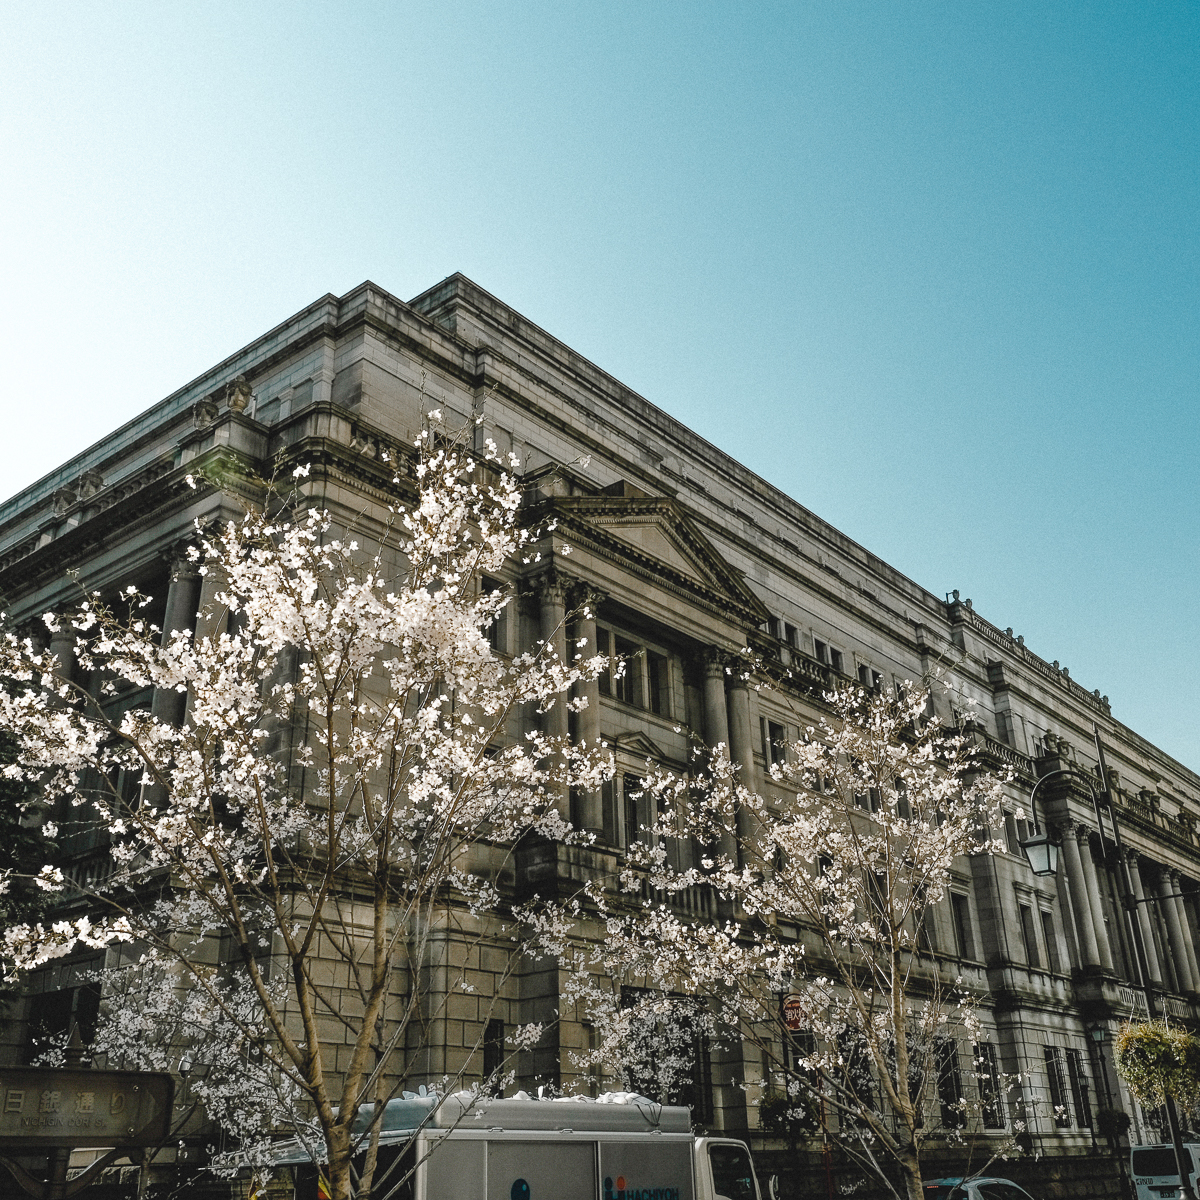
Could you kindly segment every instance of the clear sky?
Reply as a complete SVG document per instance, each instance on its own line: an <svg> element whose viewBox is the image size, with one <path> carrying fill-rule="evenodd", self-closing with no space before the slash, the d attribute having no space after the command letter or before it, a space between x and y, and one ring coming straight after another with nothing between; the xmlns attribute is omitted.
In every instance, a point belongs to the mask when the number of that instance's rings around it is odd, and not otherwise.
<svg viewBox="0 0 1200 1200"><path fill-rule="evenodd" d="M1200 614L1197 539L1200 4L1176 3L665 3L205 3L10 4L0 45L0 360L3 364L0 493L10 495L323 293L343 293L367 277L405 299L458 269L936 593L958 588L982 614L1111 699L1115 716L1200 770Z"/></svg>

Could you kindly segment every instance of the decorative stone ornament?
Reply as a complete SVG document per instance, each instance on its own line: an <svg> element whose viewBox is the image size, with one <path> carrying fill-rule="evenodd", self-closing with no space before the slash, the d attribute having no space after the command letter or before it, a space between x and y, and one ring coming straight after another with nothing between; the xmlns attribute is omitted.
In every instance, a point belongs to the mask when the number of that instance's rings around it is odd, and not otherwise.
<svg viewBox="0 0 1200 1200"><path fill-rule="evenodd" d="M228 408L233 412L240 413L246 409L254 392L245 375L240 375L226 386L226 400Z"/></svg>

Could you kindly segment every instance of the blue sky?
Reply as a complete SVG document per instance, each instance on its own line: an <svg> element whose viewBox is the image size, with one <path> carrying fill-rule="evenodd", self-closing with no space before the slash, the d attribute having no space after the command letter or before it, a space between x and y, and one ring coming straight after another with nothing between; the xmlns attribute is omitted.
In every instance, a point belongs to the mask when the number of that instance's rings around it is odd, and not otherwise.
<svg viewBox="0 0 1200 1200"><path fill-rule="evenodd" d="M1197 598L1197 486L1200 8L1197 4L681 3L225 4L35 4L9 7L0 52L0 360L4 365L0 492L9 495L315 298L371 279L405 299L459 269L936 593L958 588L986 616L1112 699L1114 715L1200 770L1200 603Z"/></svg>

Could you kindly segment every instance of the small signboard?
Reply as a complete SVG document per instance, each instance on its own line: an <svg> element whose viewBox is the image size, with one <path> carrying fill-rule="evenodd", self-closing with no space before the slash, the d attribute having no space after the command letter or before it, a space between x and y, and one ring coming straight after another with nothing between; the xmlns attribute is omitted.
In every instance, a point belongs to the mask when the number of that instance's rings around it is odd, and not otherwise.
<svg viewBox="0 0 1200 1200"><path fill-rule="evenodd" d="M173 1078L167 1073L95 1071L84 1069L0 1068L0 1151L62 1147L76 1148L156 1145L168 1135L173 1099Z"/></svg>
<svg viewBox="0 0 1200 1200"><path fill-rule="evenodd" d="M803 998L799 993L789 993L781 1000L781 1014L785 1027L791 1032L798 1032L807 1027L808 1023L804 1009Z"/></svg>

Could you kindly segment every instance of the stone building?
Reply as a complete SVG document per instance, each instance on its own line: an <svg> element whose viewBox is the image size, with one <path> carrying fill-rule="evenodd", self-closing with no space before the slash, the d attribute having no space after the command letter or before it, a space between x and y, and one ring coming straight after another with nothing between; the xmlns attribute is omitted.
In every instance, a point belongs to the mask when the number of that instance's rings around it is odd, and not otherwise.
<svg viewBox="0 0 1200 1200"><path fill-rule="evenodd" d="M479 433L519 456L526 482L558 519L555 541L573 548L568 567L512 579L526 599L498 628L499 650L511 652L559 625L573 589L584 586L603 598L577 634L616 654L644 650L628 676L593 684L580 735L602 736L617 757L618 777L603 794L575 798L575 819L598 834L592 860L563 852L552 868L566 876L612 868L638 815L631 793L647 757L685 768L691 733L727 746L744 773L761 787L775 744L821 707L820 694L839 675L887 688L950 662L957 692L976 701L969 727L986 760L1014 772L1013 801L1026 803L1035 781L1056 772L1037 793L1064 847L1057 879L1035 877L1018 846L1027 830L1012 816L1005 825L1009 853L964 861L930 935L930 961L986 995L987 1046L998 1070L1028 1075L1030 1096L1045 1101L1031 1128L1042 1192L1056 1176L1063 1194L1100 1195L1115 1187L1103 1113L1124 1108L1134 1116L1133 1139L1154 1140L1157 1131L1121 1091L1111 1066L1111 1033L1140 1008L1124 911L1092 801L1098 777L1093 722L1104 743L1155 987L1171 1016L1192 1021L1199 1005L1200 778L1112 717L1108 700L975 611L970 600L929 593L460 274L404 304L369 282L342 297L325 296L0 506L0 593L16 622L70 604L79 584L102 589L133 582L161 600L156 622L184 628L207 606L206 587L176 556L196 520L235 513L237 504L219 489L193 493L184 477L200 461L260 472L283 450L308 454L334 512L356 513L391 471L384 459L412 443L431 404L460 421L482 417ZM39 1013L86 1019L96 1000L67 963L48 971L34 984ZM724 656L749 647L792 671L787 707L724 672ZM714 1092L701 1062L694 1093L700 1115L718 1128L753 1129L757 1117L739 1093ZM563 1050L583 1044L588 1032L565 1021L530 1069L571 1084ZM73 868L81 877L103 868L104 851L79 835ZM556 986L552 972L524 989L527 1006L554 1005ZM27 1029L17 1020L7 1026L9 1058L23 1054ZM999 1104L990 1117L997 1139L1011 1131L1012 1114ZM970 1047L963 1046L960 1067L971 1089ZM712 904L699 892L687 901L703 916ZM965 720L943 699L947 722ZM180 717L162 696L160 716Z"/></svg>

